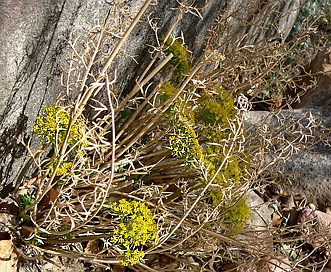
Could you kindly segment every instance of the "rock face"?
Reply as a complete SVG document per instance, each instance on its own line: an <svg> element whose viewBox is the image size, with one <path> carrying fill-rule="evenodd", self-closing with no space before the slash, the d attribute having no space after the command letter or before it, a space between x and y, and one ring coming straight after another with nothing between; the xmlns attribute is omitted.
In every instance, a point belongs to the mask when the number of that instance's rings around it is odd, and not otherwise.
<svg viewBox="0 0 331 272"><path fill-rule="evenodd" d="M27 153L26 148L17 142L19 138L28 141L34 122L43 105L54 103L61 89L61 63L67 56L69 48L66 41L71 32L75 38L84 34L83 29L96 22L100 15L105 14L109 7L114 7L115 3L129 6L129 9L138 10L142 4L142 0L129 1L51 0L3 0L0 4L1 19L0 24L0 42L1 46L0 59L1 66L0 75L1 84L0 95L0 176L1 182L0 197L4 198L9 192L19 173ZM242 28L240 35L252 36L251 41L259 41L266 37L281 39L285 39L291 28L298 12L298 8L305 1L274 1L275 5L273 10L265 9L264 5L251 4L258 2L247 0L210 0L207 5L199 1L197 8L203 19L186 12L173 33L178 36L182 33L189 48L193 48L195 58L201 54L203 47L199 42L206 34L208 29L220 13L224 11L229 14L236 9L249 10L268 23L274 23L274 29L258 29L248 22L250 14L246 12L240 20L230 16L228 20L233 20L231 32L235 31ZM139 67L144 67L148 58L146 44L154 42L154 33L146 19L135 30L124 46L125 53L136 57L137 65L132 59L128 58L118 64L118 71L117 88L124 92L136 78L139 73ZM159 34L165 33L175 19L178 10L171 7L178 7L177 1L158 1L158 4L150 7L146 14L154 13L153 17L158 18Z"/></svg>
<svg viewBox="0 0 331 272"><path fill-rule="evenodd" d="M289 194L304 193L308 201L317 204L321 210L330 205L330 193L331 185L330 181L331 173L331 149L329 145L330 139L330 119L327 107L316 107L314 108L304 108L292 110L284 110L276 116L264 111L253 111L249 112L247 120L248 133L252 129L266 130L260 135L267 135L272 143L269 147L269 152L264 155L265 161L272 164L269 170L276 175L277 171L282 171L279 177L281 181L286 173L285 189ZM287 133L286 127L296 127L295 134ZM312 136L319 134L323 142L316 143L316 136ZM284 161L274 159L278 156L282 156L287 159ZM298 149L292 148L290 142L292 141ZM311 127L306 126L311 122L313 122ZM302 139L301 143L294 139ZM256 127L253 125L262 122ZM303 136L296 138L299 135Z"/></svg>
<svg viewBox="0 0 331 272"><path fill-rule="evenodd" d="M270 239L270 234L269 230L271 223L271 216L273 211L254 191L250 191L245 194L245 196L248 204L251 210L250 218L243 232L237 236L237 239L244 242L255 246L256 248L265 252L272 252L272 239ZM264 241L259 244L253 243L258 239L262 239L259 241Z"/></svg>
<svg viewBox="0 0 331 272"><path fill-rule="evenodd" d="M24 161L24 157L27 153L25 147L18 143L18 139L23 138L27 139L26 133L31 131L35 119L43 104L54 103L59 92L59 80L60 70L58 61L64 47L64 38L66 38L66 31L71 31L80 7L74 0L69 8L66 1L41 0L43 1L2 1L0 5L0 11L2 15L0 42L2 48L0 58L1 67L0 76L1 83L0 100L0 176L3 185L9 185L6 190L2 189L0 196L4 199L10 189L10 182L14 182Z"/></svg>
<svg viewBox="0 0 331 272"><path fill-rule="evenodd" d="M235 33L238 40L244 37L243 41L247 44L255 44L261 42L266 37L273 39L285 40L289 34L296 19L301 7L308 1L306 0L288 1L278 1L278 0L270 2L266 1L234 0L229 2L229 8L226 12L235 12L239 16L230 16L231 24L230 31L226 31L227 35L220 37L221 41L230 37ZM262 16L252 16L252 14L257 14L257 12ZM232 44L235 48L236 43ZM258 25L260 27L254 27Z"/></svg>
<svg viewBox="0 0 331 272"><path fill-rule="evenodd" d="M331 106L331 48L325 48L318 53L316 57L305 69L315 75L316 87L309 90L301 99L300 103L296 104L294 110L283 110L278 116L283 120L292 120L291 123L287 123L288 126L301 123L301 132L303 127L309 123L314 124L318 126L314 133L320 133L321 137L320 140L324 137L323 141L313 145L317 138L309 137L307 144L310 150L302 150L293 155L282 166L274 168L292 176L290 185L285 188L290 193L304 192L309 202L316 203L322 211L326 206L331 205L330 191L331 189L331 157L330 136L331 120L330 116ZM249 112L247 123L247 127L257 123L262 120L265 120L263 124L268 126L270 131L277 131L281 125L279 119L274 116L271 116L269 112L265 111L256 111L254 112ZM274 135L275 138L280 135Z"/></svg>
<svg viewBox="0 0 331 272"><path fill-rule="evenodd" d="M322 109L328 110L331 106L331 97L330 99L331 87L330 85L331 81L331 47L326 47L318 53L316 57L309 65L306 69L307 71L317 75L317 83L316 87L310 90L301 98L301 102L297 106L297 108L301 108Z"/></svg>
<svg viewBox="0 0 331 272"><path fill-rule="evenodd" d="M301 152L291 158L287 163L285 167L286 172L295 175L292 191L304 191L309 201L317 203L321 210L331 204L330 192L331 186L331 157L330 134L324 143L316 144L310 152L306 151ZM316 119L317 123L319 119L324 128L320 128L325 131L326 135L330 133L331 123L330 113L331 109L331 48L323 48L317 55L308 68L309 71L316 75L316 87L310 90L303 96L301 101L292 113L293 116L302 116L304 112L310 112Z"/></svg>

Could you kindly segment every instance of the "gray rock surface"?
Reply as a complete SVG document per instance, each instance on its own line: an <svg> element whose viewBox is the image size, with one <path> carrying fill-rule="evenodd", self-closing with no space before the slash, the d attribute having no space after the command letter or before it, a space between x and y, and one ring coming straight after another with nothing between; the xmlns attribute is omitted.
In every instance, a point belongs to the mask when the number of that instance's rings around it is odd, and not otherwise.
<svg viewBox="0 0 331 272"><path fill-rule="evenodd" d="M236 237L241 241L248 243L255 246L261 250L265 252L272 251L272 239L267 239L270 238L270 234L269 230L271 226L271 222L272 214L274 211L272 208L268 207L268 203L265 203L262 198L259 197L256 193L252 191L248 191L245 195L248 204L251 210L250 218L243 232ZM257 238L264 242L262 245L262 243L256 244L255 242Z"/></svg>
<svg viewBox="0 0 331 272"><path fill-rule="evenodd" d="M102 0L3 0L0 4L0 42L1 46L0 59L0 79L1 83L0 96L0 176L2 187L0 197L6 196L19 173L27 153L25 147L18 143L18 139L23 138L28 141L36 117L40 111L42 106L54 103L60 91L61 62L67 57L68 47L66 40L72 32L75 38L84 34L83 30L96 21L99 15L106 12L109 4ZM260 40L265 37L279 38L283 39L287 36L297 14L297 7L304 2L299 0L291 1L274 1L275 5L274 11L264 10L263 6L253 5L257 1L217 0L210 0L207 7L200 11L203 21L188 12L184 14L182 20L174 31L174 35L184 35L186 44L193 49L195 58L200 55L203 48L199 42L206 34L208 29L224 8L228 13L235 9L242 8L250 9L267 23L274 22L276 27L272 30L257 28L250 24L243 28L242 23L247 21L248 12L239 21L233 18L232 31L242 27L242 35L253 35L256 41ZM117 63L118 72L117 88L124 93L139 75L139 67L144 67L149 57L147 44L153 42L154 34L145 18L142 24L136 29L124 46L125 53L136 57L137 64L128 58L124 61ZM176 10L170 8L177 5L177 1L158 1L157 5L151 6L147 13L153 12L155 18L159 18L160 34L165 33L175 18ZM112 5L116 2L120 2L137 10L142 4L141 0L133 1L107 1ZM205 6L203 1L197 1L199 7Z"/></svg>
<svg viewBox="0 0 331 272"><path fill-rule="evenodd" d="M237 39L238 40L245 37L241 42L248 44L255 44L261 42L266 37L273 39L285 40L289 34L296 19L301 7L308 1L306 0L284 1L279 0L267 2L267 1L235 0L229 2L227 11L230 14L234 12L238 14L238 16L232 17L230 15L229 19L231 22L230 29L225 32L229 34L220 37L221 40L232 38L234 32ZM257 14L258 12L261 16L254 17L252 14ZM236 43L232 44L235 48Z"/></svg>
<svg viewBox="0 0 331 272"><path fill-rule="evenodd" d="M308 201L317 204L320 209L330 205L331 179L331 157L330 136L330 117L326 107L316 108L285 110L280 113L273 115L265 111L253 111L248 113L247 122L248 132L253 129L265 130L265 135L269 135L270 143L269 149L264 155L265 162L268 163L275 161L268 170L276 176L279 172L279 181L284 182L285 191L289 193L304 193ZM302 133L307 136L302 142L292 139ZM286 127L290 127L297 126L298 130L294 130L295 134L287 133ZM311 121L315 122L316 127L303 128ZM291 138L293 141L293 145L299 149L291 148L290 144ZM285 159L275 160L276 157L282 155ZM256 128L253 124L259 124ZM322 142L316 142L323 138Z"/></svg>
<svg viewBox="0 0 331 272"><path fill-rule="evenodd" d="M294 110L284 110L276 115L272 115L268 112L262 111L249 112L247 118L247 127L254 128L251 126L262 121L264 126L268 127L268 131L275 131L274 140L279 136L278 131L285 131L279 129L282 125L289 126L301 124L306 125L312 121L316 126L312 131L315 136L307 138L306 145L307 149L302 148L298 150L285 162L274 166L274 172L281 171L291 176L285 190L291 193L305 193L309 202L312 202L318 205L321 210L325 207L331 205L331 199L330 195L331 189L331 140L330 136L331 122L330 114L331 108L331 76L330 78L331 65L330 48L325 48L317 54L316 58L311 63L307 69L316 75L317 86L309 90L301 99L301 103L298 103ZM274 153L270 153L268 159L271 160ZM285 149L286 143L278 149ZM324 139L316 144L316 140Z"/></svg>
<svg viewBox="0 0 331 272"><path fill-rule="evenodd" d="M316 109L328 111L331 107L331 95L330 97L331 89L331 47L325 47L319 52L314 60L310 63L306 69L309 72L313 74L317 74L316 79L316 87L309 90L301 99L300 103L295 107L297 108Z"/></svg>

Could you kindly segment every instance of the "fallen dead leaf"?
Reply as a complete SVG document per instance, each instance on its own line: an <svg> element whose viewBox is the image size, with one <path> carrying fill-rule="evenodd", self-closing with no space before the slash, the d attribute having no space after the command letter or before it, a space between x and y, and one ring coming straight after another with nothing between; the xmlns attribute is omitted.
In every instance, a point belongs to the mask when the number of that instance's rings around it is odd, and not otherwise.
<svg viewBox="0 0 331 272"><path fill-rule="evenodd" d="M10 258L11 255L13 251L13 243L11 237L8 233L1 233L0 238L1 238L0 243L0 258L2 259L6 259Z"/></svg>
<svg viewBox="0 0 331 272"><path fill-rule="evenodd" d="M16 271L16 264L17 260L16 255L13 251L13 246L14 248L13 242L11 236L7 233L1 233L0 238L1 238L0 243L0 271L12 272Z"/></svg>
<svg viewBox="0 0 331 272"><path fill-rule="evenodd" d="M99 240L92 240L88 242L84 251L85 253L90 254L94 254L98 253Z"/></svg>

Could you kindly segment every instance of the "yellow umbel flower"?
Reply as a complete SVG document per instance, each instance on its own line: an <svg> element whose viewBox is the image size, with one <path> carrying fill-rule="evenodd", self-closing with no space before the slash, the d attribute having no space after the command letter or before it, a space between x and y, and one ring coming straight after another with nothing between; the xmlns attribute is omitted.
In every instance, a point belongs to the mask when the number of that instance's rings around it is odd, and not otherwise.
<svg viewBox="0 0 331 272"><path fill-rule="evenodd" d="M200 103L199 109L197 113L197 118L205 123L205 124L214 126L223 125L228 126L228 119L233 119L236 113L236 110L234 106L234 100L231 94L228 93L224 90L220 88L215 88L213 91L218 95L203 95L199 100L199 105Z"/></svg>
<svg viewBox="0 0 331 272"><path fill-rule="evenodd" d="M185 117L181 117L177 124L175 125L174 130L174 134L169 137L169 144L172 151L173 156L180 157L184 159L188 162L194 160L202 160L203 155L202 149L199 143L198 138L195 131L189 121Z"/></svg>
<svg viewBox="0 0 331 272"><path fill-rule="evenodd" d="M130 202L124 199L123 199L118 202L112 203L110 206L112 214L118 218L120 222L114 230L111 237L111 242L125 252L122 255L122 265L137 264L144 255L143 247L156 244L158 233L156 224L153 219L153 215L150 209L143 203L135 201Z"/></svg>
<svg viewBox="0 0 331 272"><path fill-rule="evenodd" d="M57 168L56 172L56 176L61 176L69 172L72 167L72 162L62 162L58 168ZM52 174L54 169L55 164L51 164L49 167L49 168L51 171Z"/></svg>
<svg viewBox="0 0 331 272"><path fill-rule="evenodd" d="M43 108L46 114L37 117L36 124L33 129L34 132L47 143L51 143L54 145L61 145L63 142L69 125L70 119L70 114L66 108L55 105L50 106L44 106ZM82 118L78 118L76 122L71 125L68 141L68 145L71 146L77 143L81 139L83 135L84 125Z"/></svg>
<svg viewBox="0 0 331 272"><path fill-rule="evenodd" d="M180 39L174 40L170 38L168 38L165 44L166 48L165 52L168 56L171 52L173 55L173 57L169 63L170 65L174 66L174 69L172 79L173 82L178 83L189 73L191 64L190 63L189 57L189 53L185 48L183 43Z"/></svg>
<svg viewBox="0 0 331 272"><path fill-rule="evenodd" d="M235 205L230 208L225 203L224 208L226 211L222 216L224 226L228 229L227 233L234 235L240 233L244 228L246 224L250 217L251 212L247 202L245 198L241 198Z"/></svg>
<svg viewBox="0 0 331 272"><path fill-rule="evenodd" d="M37 116L36 123L33 129L34 133L36 133L38 137L43 139L46 144L53 144L55 154L64 141L67 131L69 127L70 119L70 113L67 108L56 105L49 106L44 106L45 115ZM75 146L70 154L63 160L59 166L56 171L56 176L61 176L66 174L70 172L75 156L83 153L83 149L86 145L86 142L82 140L86 126L82 118L81 117L76 119L75 123L71 124L67 145L69 148ZM57 163L57 159L55 159L47 165L50 170L50 174L52 174L55 166Z"/></svg>

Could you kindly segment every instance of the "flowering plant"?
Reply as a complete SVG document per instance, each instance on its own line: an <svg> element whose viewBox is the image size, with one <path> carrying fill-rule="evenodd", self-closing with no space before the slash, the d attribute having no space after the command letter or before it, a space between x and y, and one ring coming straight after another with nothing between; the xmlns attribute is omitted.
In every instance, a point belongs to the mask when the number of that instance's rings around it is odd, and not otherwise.
<svg viewBox="0 0 331 272"><path fill-rule="evenodd" d="M128 201L122 198L119 202L115 202L110 205L112 215L118 218L119 222L116 228L115 228L111 237L111 242L119 247L119 249L123 251L122 258L122 264L126 266L130 264L134 265L139 262L144 255L143 249L148 245L153 245L157 242L158 234L157 227L150 209L143 203L136 201Z"/></svg>

